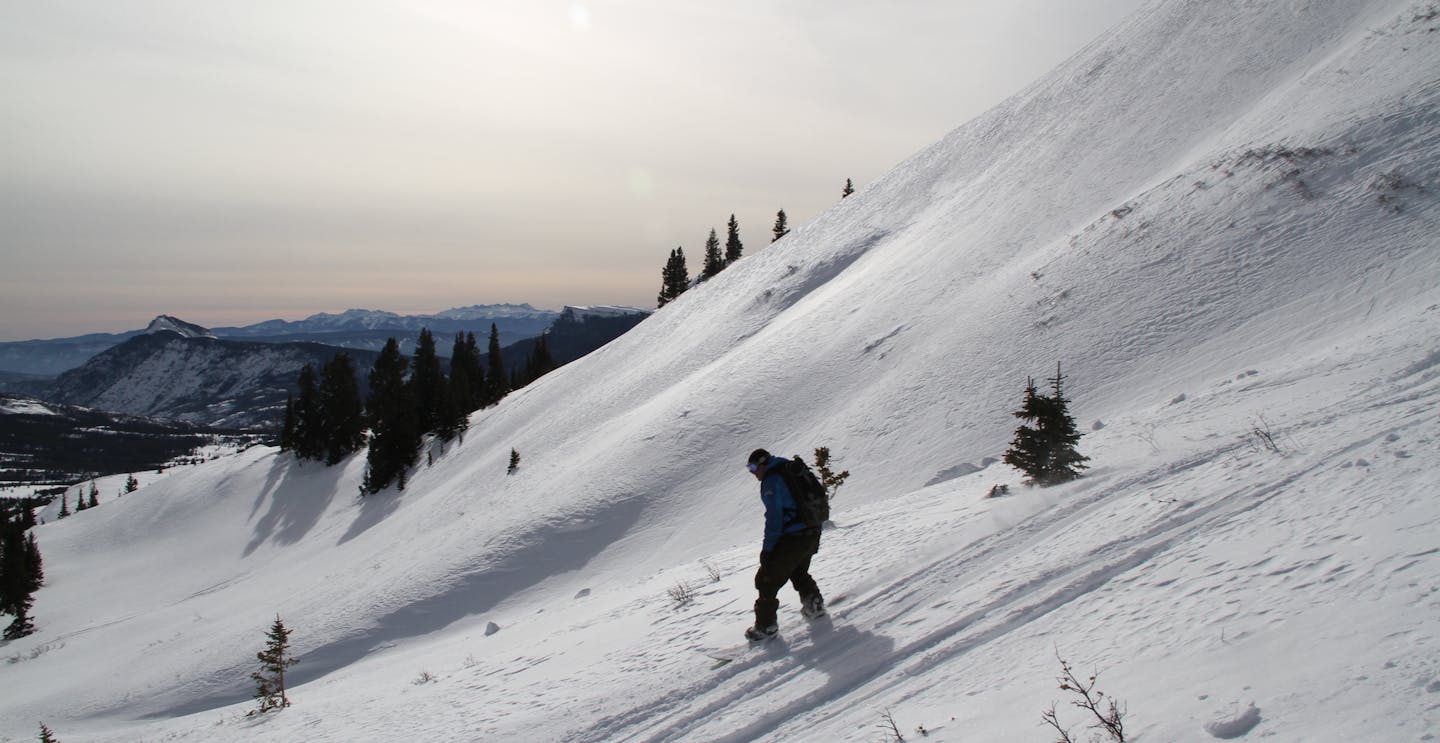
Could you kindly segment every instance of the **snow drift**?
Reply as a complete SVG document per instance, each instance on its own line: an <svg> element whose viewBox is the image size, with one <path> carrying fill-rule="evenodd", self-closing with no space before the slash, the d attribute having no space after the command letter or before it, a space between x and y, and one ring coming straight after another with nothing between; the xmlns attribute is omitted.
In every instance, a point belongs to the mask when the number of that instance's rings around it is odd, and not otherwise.
<svg viewBox="0 0 1440 743"><path fill-rule="evenodd" d="M37 634L7 646L0 733L29 736L43 719L64 739L363 740L864 738L885 708L947 740L1036 738L1039 712L1054 697L1055 654L1105 666L1147 740L1194 739L1253 706L1283 739L1330 740L1440 732L1433 708L1436 626L1435 464L1437 383L1440 7L1392 0L1224 4L1177 0L1148 7L1023 92L937 142L820 216L679 298L618 340L473 417L463 443L433 448L405 491L356 498L363 462L304 468L266 448L161 480L116 503L39 529L49 583L36 597ZM734 642L747 621L760 508L742 463L755 445L790 454L829 445L851 472L815 572L834 605L834 624L781 623L787 642L711 673L694 647ZM1048 376L1061 361L1095 472L1073 486L1034 492L998 464L1026 376ZM295 631L294 708L261 719L244 718L254 652L277 611ZM702 581L702 560L717 576L687 606L671 606L665 588ZM1283 447L1259 452L1248 433L1274 425ZM982 500L992 483L1012 483L1011 498ZM505 474L511 448L523 456L519 472Z"/></svg>

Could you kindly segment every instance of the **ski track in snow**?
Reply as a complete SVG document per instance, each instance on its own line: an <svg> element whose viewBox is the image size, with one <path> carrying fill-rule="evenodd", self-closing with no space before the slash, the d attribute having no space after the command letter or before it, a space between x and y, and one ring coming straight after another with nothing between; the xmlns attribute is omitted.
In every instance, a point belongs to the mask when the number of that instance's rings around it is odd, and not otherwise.
<svg viewBox="0 0 1440 743"><path fill-rule="evenodd" d="M1338 427L1371 433L1339 442L1332 450L1275 456L1273 462L1263 462L1248 440L1236 440L1121 477L1101 472L1073 486L1062 502L1011 529L991 534L954 553L946 554L876 590L848 596L843 607L833 609L835 624L819 623L788 632L777 648L750 652L710 676L672 688L661 698L647 698L626 712L605 719L569 740L753 740L771 734L803 736L803 731L829 715L835 706L850 706L852 694L866 699L902 679L913 689L900 700L925 694L933 685L915 682L931 669L949 666L973 651L1019 631L1118 582L1138 582L1158 564L1171 564L1245 581L1270 559L1243 567L1204 565L1192 547L1228 530L1244 529L1252 514L1294 494L1297 484L1320 477L1359 452L1433 428L1438 381L1422 379L1378 390L1298 424L1291 436L1298 437L1308 430ZM1054 542L1078 524L1112 524L1117 502L1143 500L1152 514L1119 537L1075 546L1076 552L1044 561L1045 569L1024 579L984 586L984 597L949 621L935 624L910 615L948 610L956 600L934 601L936 576L989 576ZM1306 561L1264 572L1297 591L1344 576L1346 566L1327 566L1335 555L1322 553ZM1238 486L1205 502L1156 500L1145 494L1197 475L1210 482L1235 481ZM819 672L826 681L764 713L767 698L804 684L798 680ZM902 642L893 638L908 624L927 626L924 633ZM822 555L833 550L828 542L845 539L844 531L829 537ZM1327 517L1323 524L1346 521L1344 513ZM1255 385L1247 391L1273 392L1273 385ZM1416 401L1421 403L1396 417L1396 410ZM669 638L665 645L683 645L685 637ZM732 626L741 626L746 615L741 610ZM701 627L713 611L695 617ZM1263 466L1264 478L1248 471Z"/></svg>
<svg viewBox="0 0 1440 743"><path fill-rule="evenodd" d="M982 576L1000 573L1002 566L1056 539L1056 531L1087 523L1110 523L1101 512L1119 500L1240 452L1248 445L1238 441L1107 484L1097 477L1075 488L1064 503L1014 528L985 538L964 551L942 557L876 591L851 598L834 614L839 627L820 622L779 642L780 648L750 652L706 681L676 689L665 699L648 699L629 712L603 721L572 740L690 740L745 741L790 731L796 737L848 697L873 685L885 688L888 679L913 679L1087 597L1132 571L1151 566L1164 553L1183 552L1186 543L1211 537L1227 525L1243 524L1247 515L1354 453L1428 422L1421 413L1434 413L1428 408L1412 412L1404 421L1330 451L1307 455L1298 467L1280 467L1279 473L1203 504L1183 503L1123 537L1087 546L1084 552L1049 562L1052 567L1018 585L994 585L978 607L901 644L882 634L921 606L936 588L927 576ZM1371 410L1391 415L1398 404L1424 398L1414 387L1361 399L1344 412L1325 414L1324 425ZM764 699L814 671L827 675L825 684L801 696L788 695L785 703L767 714L755 715L753 707L765 708ZM1315 573L1334 555L1322 555L1305 564L1292 565L1267 573L1278 578L1299 571ZM947 609L951 600L929 605L930 610ZM1321 580L1333 580L1339 570L1331 568ZM1427 395L1432 407L1436 394L1433 383ZM1300 581L1292 591L1311 585ZM732 717L746 720L738 727Z"/></svg>

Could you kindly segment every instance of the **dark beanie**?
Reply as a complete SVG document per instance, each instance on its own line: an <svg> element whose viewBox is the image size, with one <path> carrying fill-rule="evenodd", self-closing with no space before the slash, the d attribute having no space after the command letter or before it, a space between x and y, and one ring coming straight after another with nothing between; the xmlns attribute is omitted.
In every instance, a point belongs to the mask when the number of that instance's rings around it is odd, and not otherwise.
<svg viewBox="0 0 1440 743"><path fill-rule="evenodd" d="M755 450L750 454L747 464L758 464L763 465L772 457L764 448Z"/></svg>

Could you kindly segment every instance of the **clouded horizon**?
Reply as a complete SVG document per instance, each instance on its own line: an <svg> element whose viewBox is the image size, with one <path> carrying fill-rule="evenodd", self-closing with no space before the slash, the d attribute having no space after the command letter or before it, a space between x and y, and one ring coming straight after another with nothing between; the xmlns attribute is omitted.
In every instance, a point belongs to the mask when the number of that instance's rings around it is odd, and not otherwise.
<svg viewBox="0 0 1440 743"><path fill-rule="evenodd" d="M5 268L0 284L0 342L135 329L162 313L218 327L362 307L411 314L489 303L654 305L665 257L678 244L698 274L706 235L736 214L747 255L767 246L777 210L784 208L794 228L835 203L848 177L857 188L1034 80L1141 5L1143 0L990 0L890 3L748 0L731 3L610 1L570 2L264 0L241 4L169 0L0 2L0 210Z"/></svg>

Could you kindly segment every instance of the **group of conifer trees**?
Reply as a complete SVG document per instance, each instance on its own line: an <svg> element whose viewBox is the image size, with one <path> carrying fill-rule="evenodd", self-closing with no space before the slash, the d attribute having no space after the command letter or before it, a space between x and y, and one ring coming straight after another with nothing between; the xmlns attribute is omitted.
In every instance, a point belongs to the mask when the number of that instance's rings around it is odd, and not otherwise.
<svg viewBox="0 0 1440 743"><path fill-rule="evenodd" d="M556 368L542 335L523 372L507 374L501 354L497 327L492 323L487 354L482 358L473 333L456 334L448 377L436 350L434 335L426 328L421 331L412 360L401 353L397 339L390 337L368 373L369 396L362 402L353 361L347 353L336 354L319 373L308 363L300 372L297 395L288 400L280 442L282 451L293 451L298 459L336 464L368 444L367 469L361 490L373 494L394 483L403 490L408 470L417 463L424 434L431 433L448 442L465 430L470 412L498 403L508 392Z"/></svg>
<svg viewBox="0 0 1440 743"><path fill-rule="evenodd" d="M728 222L725 250L721 251L717 231L712 228L707 239L704 262L699 280L704 281L716 275L743 256L743 244L739 235L739 224L733 213ZM683 246L671 251L662 273L662 287L657 299L657 306L661 307L677 298L689 288L691 283Z"/></svg>
<svg viewBox="0 0 1440 743"><path fill-rule="evenodd" d="M722 255L715 228L711 230L706 243L703 266L698 281L704 281L716 275L742 256L743 248L739 235L737 218L732 213L728 225L728 234L725 249ZM662 307L675 299L689 288L691 284L686 258L682 246L671 251L662 271L662 286L657 299L657 307ZM782 209L777 212L776 220L772 230L772 243L787 235L790 231L786 212ZM854 193L853 183L848 177L842 193L843 199Z"/></svg>
<svg viewBox="0 0 1440 743"><path fill-rule="evenodd" d="M0 614L12 615L13 619L3 633L3 640L12 640L31 634L35 629L29 613L33 603L32 595L44 582L43 562L34 534L30 530L36 523L34 504L24 501L0 508Z"/></svg>

